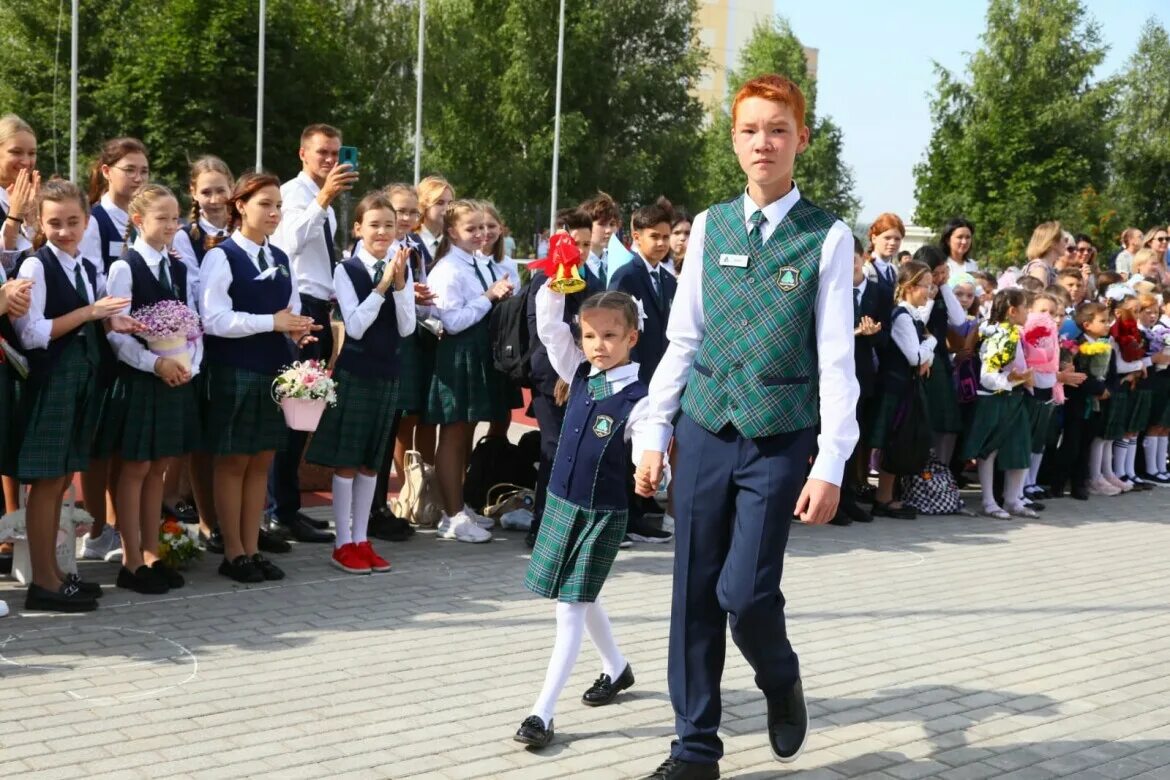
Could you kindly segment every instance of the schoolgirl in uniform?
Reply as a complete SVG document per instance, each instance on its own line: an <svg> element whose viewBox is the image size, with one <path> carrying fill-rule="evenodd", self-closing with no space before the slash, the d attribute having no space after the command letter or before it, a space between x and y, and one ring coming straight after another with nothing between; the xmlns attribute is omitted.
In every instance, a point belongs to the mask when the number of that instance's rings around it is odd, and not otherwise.
<svg viewBox="0 0 1170 780"><path fill-rule="evenodd" d="M398 340L415 329L414 292L408 278L409 248L396 241L396 214L387 195L380 191L365 196L356 208L354 234L361 242L360 248L334 270L334 287L347 334L335 364L338 393L337 405L327 409L306 453L306 461L334 468L332 498L337 537L331 562L339 569L354 574L390 571L390 564L375 552L366 534L375 493L377 469L381 466L392 439L398 380Z"/></svg>
<svg viewBox="0 0 1170 780"><path fill-rule="evenodd" d="M94 610L101 588L62 571L57 564L55 550L63 494L74 472L88 469L99 400L95 380L100 362L99 343L106 340L98 323L119 314L131 300L104 296L104 278L94 262L82 256L79 249L88 219L88 201L76 185L59 179L43 183L38 200L38 223L46 242L20 265L19 278L32 281L29 309L14 323L29 362L29 375L22 394L18 418L20 426L15 472L20 481L30 484L26 514L32 574L25 607L31 610L75 612ZM130 324L118 319L119 330Z"/></svg>
<svg viewBox="0 0 1170 780"><path fill-rule="evenodd" d="M424 419L440 426L435 468L445 509L439 525L439 538L478 543L490 541L489 523L463 504L462 487L476 422L496 420L508 414L505 378L493 366L488 328L489 314L494 303L512 294L512 282L497 276L493 266L481 267L474 254L483 247L485 235L484 213L473 201L459 200L447 208L444 233L437 250L437 262L428 280L445 334L436 347L434 372L429 390Z"/></svg>
<svg viewBox="0 0 1170 780"><path fill-rule="evenodd" d="M124 560L117 577L116 586L148 594L165 593L184 584L184 577L159 558L158 549L164 474L196 446L199 434L195 392L191 380L201 361L202 338L189 339L186 347L191 367L187 368L177 358L154 355L138 337L113 332L107 337L118 359L117 375L103 402L103 418L98 422L97 451L102 457L114 458L117 480L114 495ZM186 264L170 255L169 249L179 226L179 203L172 193L162 185L146 185L135 194L127 208L136 237L128 251L111 264L107 287L113 295L131 300L129 312L167 300L179 301L195 310Z"/></svg>
<svg viewBox="0 0 1170 780"><path fill-rule="evenodd" d="M433 264L438 260L437 253L439 244L445 230L444 222L447 209L455 198L453 189L447 180L439 176L427 176L416 185L418 200L418 207L421 212L416 231Z"/></svg>
<svg viewBox="0 0 1170 780"><path fill-rule="evenodd" d="M218 572L242 583L281 579L285 573L258 553L258 538L266 496L267 474L275 451L288 436L281 412L270 396L274 376L292 359L292 344L306 344L315 326L311 317L300 316L300 299L287 255L267 240L280 224L280 180L268 174L250 173L237 180L232 195L231 237L206 254L201 269L201 310L205 331L207 406L205 446L214 458L215 508L226 551Z"/></svg>
<svg viewBox="0 0 1170 780"><path fill-rule="evenodd" d="M603 671L581 700L588 706L606 705L635 682L632 670L617 646L600 595L626 531L629 503L627 483L633 465L629 440L647 408L647 386L638 379L638 364L630 362L630 351L638 340L640 317L633 297L621 292L602 292L587 299L580 307L581 348L574 341L570 327L564 320L565 296L544 285L536 293L538 335L547 348L549 360L561 379L570 385L565 420L548 490L542 521L525 580L526 587L542 597L556 599L557 634L543 687L531 713L516 732L515 740L537 748L547 746L554 736L554 706L575 665L584 632L588 633L602 659Z"/></svg>
<svg viewBox="0 0 1170 780"><path fill-rule="evenodd" d="M670 244L670 251L667 259L662 265L666 268L676 277L680 276L690 238L693 222L693 218L688 210L680 206L675 206L671 225Z"/></svg>
<svg viewBox="0 0 1170 780"><path fill-rule="evenodd" d="M1170 431L1170 370L1167 370L1165 344L1159 352L1158 346L1170 333L1170 320L1162 312L1170 307L1170 299L1164 299L1161 303L1154 295L1142 295L1140 301L1139 321L1149 344L1148 356L1153 364L1149 381L1149 390L1151 397L1149 424L1142 443L1144 470L1141 475L1142 480L1162 486L1170 486L1170 475L1167 471L1167 448Z"/></svg>
<svg viewBox="0 0 1170 780"><path fill-rule="evenodd" d="M495 275L510 282L514 291L521 290L522 283L516 261L505 254L503 230L503 222L497 209L490 202L478 201L484 213L486 235L483 249L477 255L486 269L490 263ZM522 392L519 386L507 382L507 395L509 411L524 407ZM491 421L488 436L506 436L511 423L510 411L506 416Z"/></svg>
<svg viewBox="0 0 1170 780"><path fill-rule="evenodd" d="M1020 499L1025 505L1033 506L1032 498L1045 498L1047 493L1037 483L1045 452L1056 421L1055 412L1065 402L1064 389L1057 379L1060 369L1059 331L1058 322L1064 311L1060 301L1052 294L1042 291L1033 297L1021 340L1027 366L1033 370L1033 392L1024 396L1024 404L1031 430L1031 449L1029 469Z"/></svg>
<svg viewBox="0 0 1170 780"><path fill-rule="evenodd" d="M996 293L980 347L981 371L980 386L970 430L966 434L960 456L964 459L976 458L983 502L983 515L998 519L1008 519L1013 516L1035 518L1038 514L1021 502L1023 483L1030 464L1031 432L1023 395L1033 387L1033 373L1027 366L1023 350L1020 346L1022 328L1028 316L1028 298L1025 290L1010 288ZM1004 506L1000 507L994 498L994 472L997 467L1004 472Z"/></svg>
<svg viewBox="0 0 1170 780"><path fill-rule="evenodd" d="M1149 423L1151 398L1146 383L1151 360L1147 353L1147 341L1139 327L1137 316L1140 306L1140 298L1125 285L1116 285L1105 292L1115 320L1110 329L1116 378L1105 414L1103 438L1112 442L1112 462L1102 468L1105 479L1126 492L1150 490L1154 486L1136 477L1137 433L1145 429Z"/></svg>

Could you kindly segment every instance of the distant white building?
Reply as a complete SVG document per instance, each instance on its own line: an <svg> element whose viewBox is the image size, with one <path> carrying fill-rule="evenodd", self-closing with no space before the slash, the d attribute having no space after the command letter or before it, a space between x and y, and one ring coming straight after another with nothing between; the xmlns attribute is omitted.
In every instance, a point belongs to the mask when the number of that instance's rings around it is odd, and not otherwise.
<svg viewBox="0 0 1170 780"><path fill-rule="evenodd" d="M935 232L929 228L913 225L906 225L906 234L902 243L902 249L913 253L923 245L936 243L938 238Z"/></svg>

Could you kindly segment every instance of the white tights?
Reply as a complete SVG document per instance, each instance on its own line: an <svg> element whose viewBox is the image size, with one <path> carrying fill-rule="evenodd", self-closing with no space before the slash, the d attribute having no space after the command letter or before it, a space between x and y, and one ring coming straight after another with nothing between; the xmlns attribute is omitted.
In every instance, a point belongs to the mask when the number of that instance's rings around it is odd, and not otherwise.
<svg viewBox="0 0 1170 780"><path fill-rule="evenodd" d="M577 659L582 641L583 633L587 632L602 659L603 672L615 680L625 670L626 662L613 637L610 622L599 597L594 603L572 603L556 602L557 633L543 687L531 713L540 717L546 727L553 721L557 699L567 683Z"/></svg>

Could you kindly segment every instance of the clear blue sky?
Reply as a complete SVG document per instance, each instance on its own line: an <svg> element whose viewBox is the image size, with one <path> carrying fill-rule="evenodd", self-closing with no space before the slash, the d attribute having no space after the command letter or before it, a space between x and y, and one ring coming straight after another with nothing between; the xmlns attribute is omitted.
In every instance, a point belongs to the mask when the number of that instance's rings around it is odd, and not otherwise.
<svg viewBox="0 0 1170 780"><path fill-rule="evenodd" d="M789 0L776 0L776 13L787 18L803 44L819 49L818 84L818 113L831 115L844 131L844 157L853 168L862 205L861 220L868 221L883 211L893 210L910 223L915 203L912 166L921 159L929 141L931 129L928 93L934 88L933 60L955 73L963 71L967 54L976 50L985 25L986 3L973 0L901 0L889 4L868 0L818 0L796 3ZM1101 26L1102 39L1111 49L1097 76L1118 72L1133 51L1141 28L1147 18L1155 15L1163 25L1170 24L1169 0L1085 0L1089 13Z"/></svg>

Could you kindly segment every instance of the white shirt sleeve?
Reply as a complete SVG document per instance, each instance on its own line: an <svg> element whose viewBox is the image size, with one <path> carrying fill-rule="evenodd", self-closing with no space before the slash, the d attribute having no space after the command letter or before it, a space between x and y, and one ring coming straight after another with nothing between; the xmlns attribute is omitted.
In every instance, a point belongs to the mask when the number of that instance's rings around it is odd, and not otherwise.
<svg viewBox="0 0 1170 780"><path fill-rule="evenodd" d="M954 294L952 289L949 284L942 286L939 290L939 295L943 300L946 307L948 318L948 324L952 327L958 327L964 325L967 320L967 315Z"/></svg>
<svg viewBox="0 0 1170 780"><path fill-rule="evenodd" d="M305 249L310 239L315 237L320 233L327 218L327 212L304 186L289 187L289 193L282 193L283 201L281 222L271 240L291 258L300 255Z"/></svg>
<svg viewBox="0 0 1170 780"><path fill-rule="evenodd" d="M78 251L82 257L90 258L100 268L103 264L103 258L102 243L97 219L90 215L82 240L79 242Z"/></svg>
<svg viewBox="0 0 1170 780"><path fill-rule="evenodd" d="M395 307L396 319L399 335L403 337L409 336L415 331L417 324L413 283L410 268L406 268L406 282L404 288L400 291L392 291Z"/></svg>
<svg viewBox="0 0 1170 780"><path fill-rule="evenodd" d="M362 338L379 313L385 297L375 290L363 301L359 301L355 290L346 270L339 263L334 272L334 289L348 336L357 339Z"/></svg>
<svg viewBox="0 0 1170 780"><path fill-rule="evenodd" d="M453 258L451 261L441 266L436 266L430 277L430 289L435 296L434 304L445 331L452 334L457 334L475 325L490 313L493 304L479 288L478 280L468 284L462 269L457 264L462 262ZM476 289L473 294L471 288L472 283ZM467 273L472 273L469 267Z"/></svg>
<svg viewBox="0 0 1170 780"><path fill-rule="evenodd" d="M256 314L234 311L228 290L232 281L232 272L226 256L220 248L214 248L205 255L201 271L201 308L205 333L215 336L236 338L274 331L274 314ZM299 300L295 279L293 279L290 306L295 305L294 311L299 311Z"/></svg>
<svg viewBox="0 0 1170 780"><path fill-rule="evenodd" d="M52 321L43 317L46 299L44 269L39 257L30 257L23 262L18 273L18 278L32 280L30 291L30 306L26 315L15 320L15 328L25 349L42 349L47 348L51 340Z"/></svg>
<svg viewBox="0 0 1170 780"><path fill-rule="evenodd" d="M121 334L110 331L106 336L118 360L140 371L152 374L158 357L149 351L139 340L128 334ZM107 285L110 296L131 298L133 293L132 276L129 264L122 260L118 260L111 264ZM122 313L127 315L130 311L129 304Z"/></svg>
<svg viewBox="0 0 1170 780"><path fill-rule="evenodd" d="M932 335L920 342L917 332L910 316L898 316L892 318L891 337L895 344L909 363L914 367L922 364L931 365L933 361L936 341Z"/></svg>
<svg viewBox="0 0 1170 780"><path fill-rule="evenodd" d="M564 320L565 297L563 293L554 292L546 285L542 285L536 294L536 313L538 337L547 350L549 361L559 377L566 382L572 382L580 365L586 359L583 352L574 341L570 327ZM632 426L627 423L627 431Z"/></svg>

